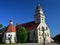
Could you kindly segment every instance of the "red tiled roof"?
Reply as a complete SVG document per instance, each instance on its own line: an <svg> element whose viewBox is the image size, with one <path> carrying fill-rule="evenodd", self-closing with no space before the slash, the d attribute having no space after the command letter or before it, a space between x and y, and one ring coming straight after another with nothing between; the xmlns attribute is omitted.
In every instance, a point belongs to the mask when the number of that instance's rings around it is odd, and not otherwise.
<svg viewBox="0 0 60 45"><path fill-rule="evenodd" d="M24 26L26 30L32 30L37 28L38 24L39 23L35 23L33 20L32 22L24 23L16 26L16 30L17 29L22 26L23 28Z"/></svg>
<svg viewBox="0 0 60 45"><path fill-rule="evenodd" d="M7 28L7 32L16 32L16 28L12 25L14 24L10 24Z"/></svg>

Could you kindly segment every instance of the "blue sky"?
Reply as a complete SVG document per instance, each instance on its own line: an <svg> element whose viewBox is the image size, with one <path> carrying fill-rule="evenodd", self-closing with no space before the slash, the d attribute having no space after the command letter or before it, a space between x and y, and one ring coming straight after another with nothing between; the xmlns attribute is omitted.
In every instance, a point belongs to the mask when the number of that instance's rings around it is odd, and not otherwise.
<svg viewBox="0 0 60 45"><path fill-rule="evenodd" d="M0 24L4 24L2 25L7 26L9 24L9 20L12 19L13 19L14 23L15 26L17 22L18 24L19 22L19 24L32 21L34 20L34 15L37 4L38 0L0 0ZM55 36L55 35L60 33L60 0L40 0L40 3L46 17L46 22L49 27L51 32L51 36Z"/></svg>

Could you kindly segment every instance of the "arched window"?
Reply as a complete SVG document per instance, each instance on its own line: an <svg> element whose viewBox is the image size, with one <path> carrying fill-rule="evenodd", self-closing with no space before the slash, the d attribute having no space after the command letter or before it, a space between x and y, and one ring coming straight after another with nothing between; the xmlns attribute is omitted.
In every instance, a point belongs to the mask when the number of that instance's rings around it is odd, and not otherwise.
<svg viewBox="0 0 60 45"><path fill-rule="evenodd" d="M42 27L42 31L44 31L44 27Z"/></svg>
<svg viewBox="0 0 60 45"><path fill-rule="evenodd" d="M40 26L39 29L40 31Z"/></svg>
<svg viewBox="0 0 60 45"><path fill-rule="evenodd" d="M10 34L7 35L10 36Z"/></svg>

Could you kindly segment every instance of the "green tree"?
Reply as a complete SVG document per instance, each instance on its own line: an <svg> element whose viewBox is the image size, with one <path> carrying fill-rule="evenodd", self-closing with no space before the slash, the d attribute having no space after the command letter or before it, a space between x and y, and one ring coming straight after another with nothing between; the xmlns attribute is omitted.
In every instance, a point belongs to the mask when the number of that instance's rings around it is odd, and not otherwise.
<svg viewBox="0 0 60 45"><path fill-rule="evenodd" d="M5 32L7 27L5 26L1 29L3 33Z"/></svg>
<svg viewBox="0 0 60 45"><path fill-rule="evenodd" d="M58 34L53 38L56 43L60 43L60 34Z"/></svg>
<svg viewBox="0 0 60 45"><path fill-rule="evenodd" d="M3 26L1 23L0 25L0 43L2 43L4 33L6 29L6 26Z"/></svg>
<svg viewBox="0 0 60 45"><path fill-rule="evenodd" d="M27 33L26 29L24 27L20 27L18 31L17 30L17 35L18 41L22 43L26 43L27 41L28 34Z"/></svg>

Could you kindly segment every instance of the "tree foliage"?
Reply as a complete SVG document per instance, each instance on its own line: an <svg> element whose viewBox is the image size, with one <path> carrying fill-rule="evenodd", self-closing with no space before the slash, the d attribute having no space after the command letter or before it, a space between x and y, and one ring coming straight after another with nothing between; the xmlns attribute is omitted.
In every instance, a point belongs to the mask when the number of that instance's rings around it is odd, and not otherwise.
<svg viewBox="0 0 60 45"><path fill-rule="evenodd" d="M54 39L56 43L60 43L60 34L56 35L53 39Z"/></svg>
<svg viewBox="0 0 60 45"><path fill-rule="evenodd" d="M5 26L1 28L0 31L2 33L4 33L6 30L6 26Z"/></svg>
<svg viewBox="0 0 60 45"><path fill-rule="evenodd" d="M6 26L3 26L1 23L0 25L0 43L2 43L4 33L6 29Z"/></svg>
<svg viewBox="0 0 60 45"><path fill-rule="evenodd" d="M6 31L6 26L3 26L1 23L0 25L0 33L4 33L5 29Z"/></svg>
<svg viewBox="0 0 60 45"><path fill-rule="evenodd" d="M0 28L4 27L2 26L4 25L0 24Z"/></svg>
<svg viewBox="0 0 60 45"><path fill-rule="evenodd" d="M24 27L20 27L18 31L17 32L17 37L19 42L23 43L27 42L27 37L28 37L26 29Z"/></svg>

